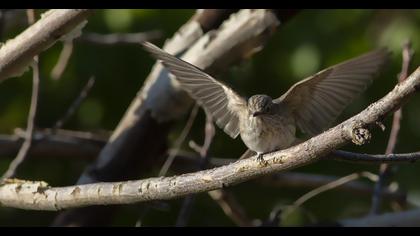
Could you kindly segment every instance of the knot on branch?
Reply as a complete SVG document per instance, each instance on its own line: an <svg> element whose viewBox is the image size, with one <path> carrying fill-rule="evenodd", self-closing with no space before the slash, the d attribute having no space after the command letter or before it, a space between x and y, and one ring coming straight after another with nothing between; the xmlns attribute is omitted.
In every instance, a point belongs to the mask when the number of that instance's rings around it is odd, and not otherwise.
<svg viewBox="0 0 420 236"><path fill-rule="evenodd" d="M359 127L352 129L351 136L352 138L352 142L357 145L363 145L370 142L371 136L371 134L369 130L365 128Z"/></svg>

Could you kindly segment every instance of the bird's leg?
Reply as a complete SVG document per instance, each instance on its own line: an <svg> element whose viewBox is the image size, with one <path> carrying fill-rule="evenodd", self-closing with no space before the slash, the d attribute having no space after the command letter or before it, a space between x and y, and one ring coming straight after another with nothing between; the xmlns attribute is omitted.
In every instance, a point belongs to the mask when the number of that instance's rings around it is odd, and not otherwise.
<svg viewBox="0 0 420 236"><path fill-rule="evenodd" d="M258 152L257 155L258 153L257 160L257 161L261 161L260 162L264 160L263 157L263 153Z"/></svg>
<svg viewBox="0 0 420 236"><path fill-rule="evenodd" d="M263 153L259 152L256 154L258 154L257 159L257 161L261 163L265 163L265 161L263 157L263 155L267 153L268 152Z"/></svg>

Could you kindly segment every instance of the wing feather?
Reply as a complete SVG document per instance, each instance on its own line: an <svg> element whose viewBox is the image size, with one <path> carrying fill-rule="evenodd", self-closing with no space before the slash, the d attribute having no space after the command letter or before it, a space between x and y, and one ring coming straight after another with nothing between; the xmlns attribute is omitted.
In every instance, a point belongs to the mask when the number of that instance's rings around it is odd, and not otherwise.
<svg viewBox="0 0 420 236"><path fill-rule="evenodd" d="M246 100L240 96L230 88L212 77L197 67L170 54L150 43L146 42L142 44L146 50L157 59L160 60L167 70L176 77L182 88L189 93L191 97L195 99L197 103L203 107L207 114L209 114L215 121L217 125L233 138L236 138L239 134L239 116L238 112L246 108Z"/></svg>
<svg viewBox="0 0 420 236"><path fill-rule="evenodd" d="M297 83L293 86L283 95L279 98L275 99L273 102L281 104L286 104L291 110L299 127L302 131L311 135L317 134L327 128L335 120L348 104L367 88L377 73L385 63L389 57L390 52L386 49L379 49L374 51L344 62L321 71L316 74Z"/></svg>

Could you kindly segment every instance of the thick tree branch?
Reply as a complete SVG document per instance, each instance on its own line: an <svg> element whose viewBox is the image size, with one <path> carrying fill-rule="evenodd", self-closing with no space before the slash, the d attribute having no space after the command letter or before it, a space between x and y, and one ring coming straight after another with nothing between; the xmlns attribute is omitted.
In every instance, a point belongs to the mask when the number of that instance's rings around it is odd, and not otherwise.
<svg viewBox="0 0 420 236"><path fill-rule="evenodd" d="M383 98L367 107L365 110L323 133L310 139L305 142L287 149L264 155L265 163L257 161L256 156L227 165L207 170L170 177L152 178L134 181L89 184L65 187L50 187L42 182L24 182L12 180L4 183L0 187L0 202L3 206L7 206L25 209L44 210L55 210L92 205L113 204L124 204L155 200L163 200L177 198L190 194L204 192L227 187L266 175L306 165L318 160L335 149L351 141L361 144L370 136L366 126L375 124L376 121L381 120L388 114L396 110L420 89L420 66L405 81L399 84Z"/></svg>
<svg viewBox="0 0 420 236"><path fill-rule="evenodd" d="M73 29L84 21L93 10L59 10L51 10L43 14L40 20L28 28L23 32L13 39L6 42L0 49L0 82L10 77L20 76L28 67L33 59L33 57L52 46L55 42L73 30Z"/></svg>
<svg viewBox="0 0 420 236"><path fill-rule="evenodd" d="M50 131L35 131L33 142L29 158L51 158L57 160L64 158L76 160L93 160L100 151L106 142L106 138L94 137L90 133L86 133L63 130L57 130L53 135ZM288 172L265 176L256 182L269 186L277 187L310 188L315 188L333 181L340 177L334 176L329 176L304 173ZM334 151L344 153L340 156L335 155L335 160L343 160L351 162L359 162L371 164L375 164L379 162L411 162L411 158L405 159L404 155L413 156L417 159L420 158L420 152L404 154L393 154L391 156L380 155L360 154L341 151ZM174 169L176 173L183 173L193 171L200 161L197 154L180 150L174 161ZM22 137L18 135L0 135L0 157L10 157L16 155L23 141ZM338 190L343 191L347 191L355 194L366 195L372 194L373 190L371 186L367 184L358 182L352 182L341 186ZM387 199L402 201L405 199L405 194L401 192L395 192L387 189L383 189L383 197ZM209 166L214 167L225 165L235 162L238 159L229 159L212 157L209 161ZM349 155L348 159L345 155Z"/></svg>

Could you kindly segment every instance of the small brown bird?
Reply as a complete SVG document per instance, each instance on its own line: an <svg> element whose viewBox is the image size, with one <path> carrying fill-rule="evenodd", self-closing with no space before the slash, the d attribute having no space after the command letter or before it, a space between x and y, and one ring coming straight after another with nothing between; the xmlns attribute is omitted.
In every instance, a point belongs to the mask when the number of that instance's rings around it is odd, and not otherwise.
<svg viewBox="0 0 420 236"><path fill-rule="evenodd" d="M142 46L165 66L176 78L182 88L194 98L215 121L217 125L231 137L236 138L239 134L247 147L258 154L258 160L263 161L263 154L277 150L288 148L296 141L296 127L306 134L313 136L328 128L350 102L366 89L371 82L374 76L389 57L388 49L379 49L323 70L295 84L281 97L274 99L266 95L254 95L247 100L239 95L228 86L218 81L197 67L165 52L151 43L145 42Z"/></svg>

